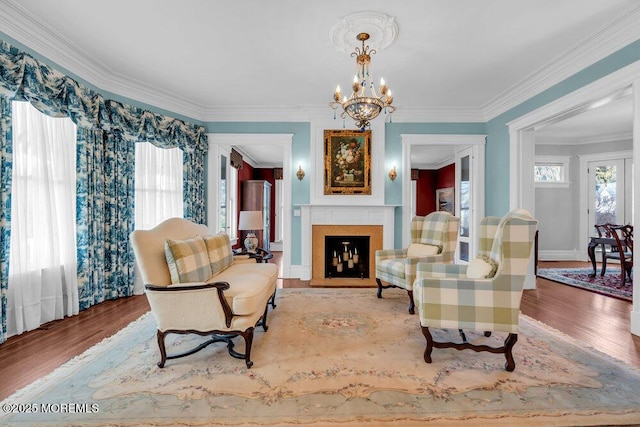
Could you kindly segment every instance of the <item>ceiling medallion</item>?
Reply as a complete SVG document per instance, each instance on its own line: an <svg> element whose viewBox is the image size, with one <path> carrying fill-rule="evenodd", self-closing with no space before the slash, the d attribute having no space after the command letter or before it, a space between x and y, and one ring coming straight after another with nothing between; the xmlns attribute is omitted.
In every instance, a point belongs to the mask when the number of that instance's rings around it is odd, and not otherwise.
<svg viewBox="0 0 640 427"><path fill-rule="evenodd" d="M369 42L370 46L380 52L393 43L397 38L399 29L395 17L379 12L366 11L351 14L338 19L338 21L332 28L330 32L330 37L334 45L339 51L348 52L352 49L353 40L361 33L366 33L370 35Z"/></svg>

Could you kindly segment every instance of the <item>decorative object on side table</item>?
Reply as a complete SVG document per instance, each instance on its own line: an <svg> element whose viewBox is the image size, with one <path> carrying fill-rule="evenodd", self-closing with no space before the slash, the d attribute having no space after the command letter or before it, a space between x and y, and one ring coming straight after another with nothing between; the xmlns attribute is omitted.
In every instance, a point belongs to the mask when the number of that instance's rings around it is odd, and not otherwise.
<svg viewBox="0 0 640 427"><path fill-rule="evenodd" d="M258 246L258 239L254 231L261 229L263 225L262 211L240 211L238 230L250 231L246 235L244 243L247 252L255 253Z"/></svg>

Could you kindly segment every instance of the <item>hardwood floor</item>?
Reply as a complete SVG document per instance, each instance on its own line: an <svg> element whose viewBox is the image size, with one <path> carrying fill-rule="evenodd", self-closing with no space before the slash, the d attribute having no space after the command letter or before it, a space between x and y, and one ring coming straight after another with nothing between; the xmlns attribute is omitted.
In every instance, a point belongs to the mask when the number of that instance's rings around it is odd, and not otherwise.
<svg viewBox="0 0 640 427"><path fill-rule="evenodd" d="M0 348L0 400L52 371L56 368L122 328L149 310L146 296L134 296L102 303L82 312L77 316L49 323L36 330L9 338ZM631 303L537 278L537 289L524 291L521 306L522 313L549 325L589 346L597 348L601 351L635 366L640 366L640 338L629 333L629 318L632 307ZM309 282L295 279L278 279L278 288L292 288L309 287ZM578 266L582 263L543 263L541 267ZM281 263L277 252L273 262Z"/></svg>
<svg viewBox="0 0 640 427"><path fill-rule="evenodd" d="M549 325L562 332L592 347L635 366L640 366L640 337L630 333L630 314L632 310L632 303L561 284L537 277L537 289L524 291L521 306L522 313ZM590 263L570 262L541 262L539 266L550 268L575 267L589 267Z"/></svg>

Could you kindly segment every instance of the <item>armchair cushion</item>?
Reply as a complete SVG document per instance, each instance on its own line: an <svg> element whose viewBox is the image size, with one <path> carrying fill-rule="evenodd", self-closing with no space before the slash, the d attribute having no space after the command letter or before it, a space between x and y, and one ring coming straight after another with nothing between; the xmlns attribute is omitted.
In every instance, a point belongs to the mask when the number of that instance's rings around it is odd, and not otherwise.
<svg viewBox="0 0 640 427"><path fill-rule="evenodd" d="M495 263L488 257L479 255L469 263L467 270L467 278L477 279L480 278L490 278L494 276L496 272L497 268L497 264Z"/></svg>
<svg viewBox="0 0 640 427"><path fill-rule="evenodd" d="M205 242L202 237L197 236L190 239L180 240L166 239L165 244L165 254L171 277L172 284L187 282L203 282L211 276L212 272Z"/></svg>
<svg viewBox="0 0 640 427"><path fill-rule="evenodd" d="M418 258L435 255L439 253L442 247L428 244L413 243L409 245L407 252L407 257L416 257Z"/></svg>

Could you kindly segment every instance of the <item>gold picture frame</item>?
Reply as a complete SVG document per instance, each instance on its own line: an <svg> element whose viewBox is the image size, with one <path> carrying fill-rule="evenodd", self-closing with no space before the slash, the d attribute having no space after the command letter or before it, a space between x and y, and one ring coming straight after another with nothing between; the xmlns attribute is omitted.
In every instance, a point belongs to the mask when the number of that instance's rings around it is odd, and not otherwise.
<svg viewBox="0 0 640 427"><path fill-rule="evenodd" d="M371 195L371 130L360 131L352 130L324 130L324 195L346 194L351 195Z"/></svg>

